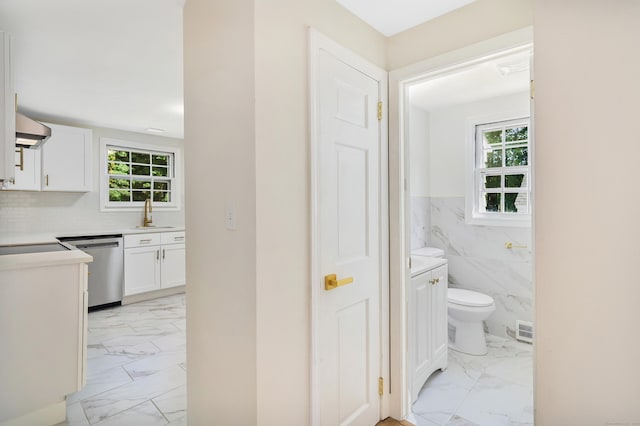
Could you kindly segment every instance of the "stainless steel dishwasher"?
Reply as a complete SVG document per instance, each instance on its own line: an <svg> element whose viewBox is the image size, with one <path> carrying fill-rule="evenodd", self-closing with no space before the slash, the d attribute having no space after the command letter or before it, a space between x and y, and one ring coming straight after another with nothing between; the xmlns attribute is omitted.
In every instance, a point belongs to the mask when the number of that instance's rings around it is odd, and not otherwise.
<svg viewBox="0 0 640 426"><path fill-rule="evenodd" d="M94 257L92 262L88 264L89 275L88 280L88 306L90 310L98 309L111 306L120 305L123 295L123 286L124 276L123 239L121 234L72 237L62 237L57 240L69 244Z"/></svg>

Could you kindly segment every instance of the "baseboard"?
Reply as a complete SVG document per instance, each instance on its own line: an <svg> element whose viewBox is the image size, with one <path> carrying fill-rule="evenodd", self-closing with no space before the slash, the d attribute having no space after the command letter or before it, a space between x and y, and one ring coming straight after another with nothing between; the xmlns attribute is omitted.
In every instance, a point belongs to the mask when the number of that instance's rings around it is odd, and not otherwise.
<svg viewBox="0 0 640 426"><path fill-rule="evenodd" d="M55 425L66 420L66 401L62 399L62 401L37 410L31 412L19 417L1 422L0 426L14 426Z"/></svg>
<svg viewBox="0 0 640 426"><path fill-rule="evenodd" d="M133 295L123 297L122 301L122 305L125 305L153 299L182 293L185 293L186 286L178 286L166 289L162 289Z"/></svg>

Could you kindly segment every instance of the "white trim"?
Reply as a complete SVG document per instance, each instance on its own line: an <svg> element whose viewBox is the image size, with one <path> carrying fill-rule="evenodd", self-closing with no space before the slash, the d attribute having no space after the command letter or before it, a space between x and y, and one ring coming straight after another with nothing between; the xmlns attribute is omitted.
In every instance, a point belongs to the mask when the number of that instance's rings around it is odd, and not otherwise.
<svg viewBox="0 0 640 426"><path fill-rule="evenodd" d="M310 401L310 426L320 426L320 402L318 384L318 302L320 287L316 285L320 272L318 261L319 245L318 231L319 227L317 211L318 205L318 184L317 147L319 142L318 103L318 53L322 50L329 52L333 56L379 82L380 99L383 103L383 117L380 123L380 228L380 268L381 288L380 301L381 311L380 316L381 370L380 375L384 378L386 390L390 384L389 363L389 268L388 213L389 209L388 190L388 75L386 71L370 63L355 53L345 48L313 28L309 28L309 124L310 154L311 232L310 262L311 308L311 326ZM388 392L384 392L380 404L380 419L388 417L391 397Z"/></svg>
<svg viewBox="0 0 640 426"><path fill-rule="evenodd" d="M136 149L169 153L173 154L173 163L174 172L171 202L164 205L156 203L152 206L159 211L164 211L181 210L182 193L184 186L183 182L184 176L182 172L182 148L174 146L150 144L148 143L101 137L100 142L99 166L100 170L99 175L100 211L105 212L126 211L139 210L145 203L133 204L125 206L113 206L108 203L108 184L107 163L107 146L115 146L130 149Z"/></svg>
<svg viewBox="0 0 640 426"><path fill-rule="evenodd" d="M491 57L498 57L510 53L530 49L533 41L533 27L528 27L452 51L390 72L389 95L390 100L389 145L390 247L390 284L391 392L390 416L396 419L405 419L410 411L408 393L406 368L407 364L406 333L406 285L409 279L409 199L407 191L409 177L406 172L408 140L408 133L405 129L408 103L408 90L411 85L428 78L446 74L467 66L484 61Z"/></svg>

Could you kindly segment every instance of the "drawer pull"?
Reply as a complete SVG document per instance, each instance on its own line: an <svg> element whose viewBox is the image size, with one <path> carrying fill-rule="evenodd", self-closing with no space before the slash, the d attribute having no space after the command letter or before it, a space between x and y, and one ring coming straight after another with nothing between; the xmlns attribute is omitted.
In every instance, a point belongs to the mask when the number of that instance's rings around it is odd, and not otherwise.
<svg viewBox="0 0 640 426"><path fill-rule="evenodd" d="M174 237L174 241L180 241L184 240L185 237L183 236L179 236L181 237Z"/></svg>
<svg viewBox="0 0 640 426"><path fill-rule="evenodd" d="M146 244L151 242L153 240L151 239L143 239L139 240L139 243L142 244Z"/></svg>

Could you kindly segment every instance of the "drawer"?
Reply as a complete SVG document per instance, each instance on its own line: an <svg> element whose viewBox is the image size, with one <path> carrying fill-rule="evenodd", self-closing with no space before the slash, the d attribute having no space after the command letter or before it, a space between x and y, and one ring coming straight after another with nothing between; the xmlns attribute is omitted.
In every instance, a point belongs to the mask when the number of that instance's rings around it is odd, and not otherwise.
<svg viewBox="0 0 640 426"><path fill-rule="evenodd" d="M162 235L161 240L162 244L175 244L184 243L185 241L185 232L183 231L179 231L177 232L164 232L160 235Z"/></svg>
<svg viewBox="0 0 640 426"><path fill-rule="evenodd" d="M159 245L161 244L162 238L160 233L143 233L145 234L140 234L124 235L124 248L128 248L148 246Z"/></svg>

